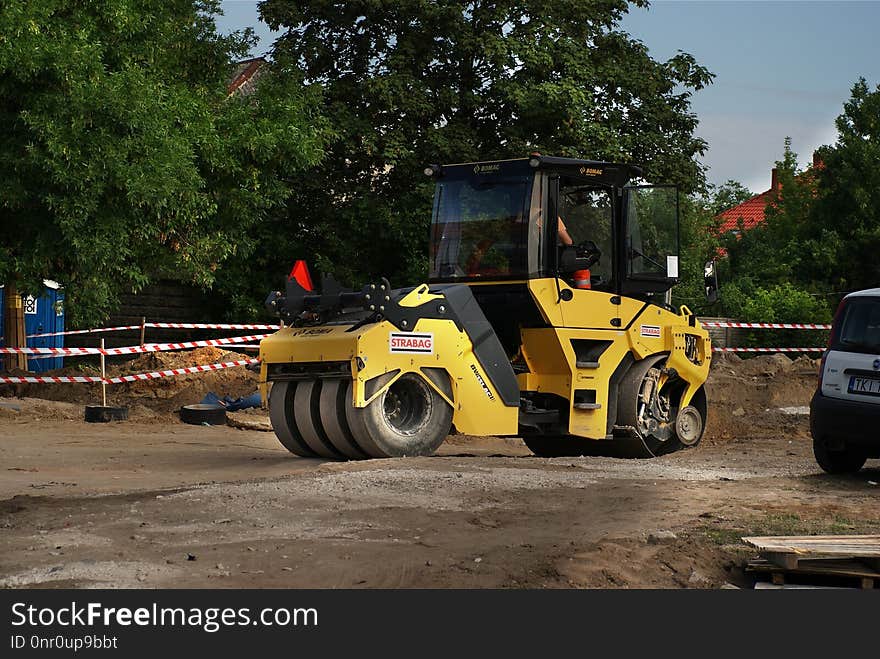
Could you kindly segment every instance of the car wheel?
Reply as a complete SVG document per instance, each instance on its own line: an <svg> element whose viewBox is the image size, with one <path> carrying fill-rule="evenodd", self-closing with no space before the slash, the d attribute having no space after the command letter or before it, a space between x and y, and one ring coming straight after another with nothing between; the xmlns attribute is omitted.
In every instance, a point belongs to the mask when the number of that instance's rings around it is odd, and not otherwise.
<svg viewBox="0 0 880 659"><path fill-rule="evenodd" d="M813 440L813 452L818 465L826 472L832 474L854 473L860 470L865 463L867 458L865 454L848 447L844 444L842 449L830 449L825 438L820 437Z"/></svg>

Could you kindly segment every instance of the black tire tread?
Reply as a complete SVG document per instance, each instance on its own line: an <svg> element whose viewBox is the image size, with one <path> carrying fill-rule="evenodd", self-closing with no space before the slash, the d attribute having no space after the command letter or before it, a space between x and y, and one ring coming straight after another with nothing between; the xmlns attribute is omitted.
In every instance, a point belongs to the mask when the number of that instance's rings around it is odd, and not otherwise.
<svg viewBox="0 0 880 659"><path fill-rule="evenodd" d="M317 457L315 453L305 444L296 424L293 412L293 404L296 386L295 382L276 382L272 384L269 400L270 421L274 431L281 444L290 452L301 457Z"/></svg>
<svg viewBox="0 0 880 659"><path fill-rule="evenodd" d="M817 464L826 472L830 474L845 474L858 472L864 465L868 457L863 453L849 447L836 451L828 449L826 439L822 437L813 438L813 451Z"/></svg>
<svg viewBox="0 0 880 659"><path fill-rule="evenodd" d="M338 459L346 457L334 447L325 434L320 419L320 396L321 380L309 380L298 383L294 399L294 417L304 443L318 456L330 459Z"/></svg>
<svg viewBox="0 0 880 659"><path fill-rule="evenodd" d="M347 380L325 380L322 385L320 395L320 419L325 435L335 448L346 457L355 460L370 457L357 443L348 424L346 412L346 395L351 396L351 383Z"/></svg>

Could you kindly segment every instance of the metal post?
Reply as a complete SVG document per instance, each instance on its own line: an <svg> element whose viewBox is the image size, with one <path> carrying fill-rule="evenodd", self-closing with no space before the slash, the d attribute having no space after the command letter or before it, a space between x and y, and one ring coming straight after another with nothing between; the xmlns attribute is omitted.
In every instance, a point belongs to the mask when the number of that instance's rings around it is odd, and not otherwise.
<svg viewBox="0 0 880 659"><path fill-rule="evenodd" d="M140 346L142 347L144 346L145 338L145 329L146 321L145 317L142 317L141 325L140 330Z"/></svg>
<svg viewBox="0 0 880 659"><path fill-rule="evenodd" d="M100 357L101 371L102 381L102 406L105 407L107 406L106 397L106 381L105 358L104 350L105 346L105 340L102 338L100 341L101 354Z"/></svg>

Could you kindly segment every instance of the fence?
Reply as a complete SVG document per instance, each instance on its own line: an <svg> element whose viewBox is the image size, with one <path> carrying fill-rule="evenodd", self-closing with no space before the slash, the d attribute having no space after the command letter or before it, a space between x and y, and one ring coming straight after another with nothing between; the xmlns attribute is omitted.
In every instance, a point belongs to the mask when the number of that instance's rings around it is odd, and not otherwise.
<svg viewBox="0 0 880 659"><path fill-rule="evenodd" d="M74 347L58 348L36 347L0 347L0 354L27 354L32 359L100 355L102 359L102 376L0 376L0 383L91 383L114 384L193 373L204 372L249 365L258 363L259 359L253 358L107 378L103 366L103 357L179 350L193 348L226 346L236 349L258 349L258 344L252 344L270 335L265 333L222 338L169 343L146 343L145 338L147 328L211 330L278 330L278 325L218 323L182 323L148 322L144 319L140 324L83 330L73 330L27 335L29 339L41 338L49 336L86 335L139 330L141 342L137 345L106 348L102 338L100 347Z"/></svg>
<svg viewBox="0 0 880 659"><path fill-rule="evenodd" d="M742 331L748 329L771 330L831 330L831 324L799 323L758 323L738 322L730 319L712 318L707 318L700 321L704 328L708 330L713 341L713 351L717 352L740 353L820 353L825 350L825 346L789 347L745 347L737 345L731 347L730 343L741 343L745 337Z"/></svg>
<svg viewBox="0 0 880 659"><path fill-rule="evenodd" d="M266 333L223 338L167 343L145 343L146 330L152 328L171 330L277 330L278 325L225 323L186 323L148 322L143 318L141 324L82 330L77 330L27 335L30 339L62 335L86 335L139 330L140 334L140 344L120 347L78 347L56 348L31 347L19 348L0 348L0 354L26 354L36 358L47 358L98 355L105 357L179 350L193 348L226 346L237 349L258 349L258 345L252 344L270 335ZM114 384L224 369L259 363L257 358L239 360L108 378L102 369L102 376L0 376L0 383L93 383ZM710 333L715 344L720 340L726 344L730 342L731 332L746 329L779 330L828 330L832 327L826 324L796 323L747 323L724 319L705 318L700 322ZM714 345L714 352L757 353L818 353L824 351L824 347L746 347L723 345Z"/></svg>

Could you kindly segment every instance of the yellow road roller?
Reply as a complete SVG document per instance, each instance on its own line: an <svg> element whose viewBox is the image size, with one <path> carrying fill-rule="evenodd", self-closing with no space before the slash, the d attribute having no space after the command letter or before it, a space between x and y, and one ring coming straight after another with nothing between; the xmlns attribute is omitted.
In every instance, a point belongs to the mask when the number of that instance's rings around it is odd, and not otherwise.
<svg viewBox="0 0 880 659"><path fill-rule="evenodd" d="M393 289L385 279L351 291L327 277L316 291L303 267L265 301L268 308L282 319L282 329L260 342L261 385L276 436L287 449L300 456L342 460L432 455L451 431L470 436L520 437L537 456L605 455L648 458L699 444L707 419L706 381L711 359L710 338L688 307L672 308L668 293L679 277L678 191L672 186L634 185L642 170L632 165L533 154L523 159L428 166L424 172L435 181L428 278L418 286Z"/></svg>

